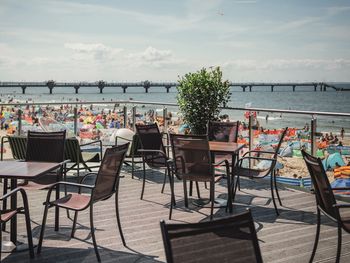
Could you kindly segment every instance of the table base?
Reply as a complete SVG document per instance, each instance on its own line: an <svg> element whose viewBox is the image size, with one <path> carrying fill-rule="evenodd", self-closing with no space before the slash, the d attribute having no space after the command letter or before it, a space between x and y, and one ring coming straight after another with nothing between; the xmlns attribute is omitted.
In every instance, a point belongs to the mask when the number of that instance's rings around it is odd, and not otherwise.
<svg viewBox="0 0 350 263"><path fill-rule="evenodd" d="M28 240L27 236L19 235L18 234L17 242L16 246L11 240L10 242L9 237L5 236L2 241L1 252L6 253L11 253L15 251L19 252L29 250L28 241ZM37 238L33 238L33 245L35 248L38 244L38 240L39 241Z"/></svg>

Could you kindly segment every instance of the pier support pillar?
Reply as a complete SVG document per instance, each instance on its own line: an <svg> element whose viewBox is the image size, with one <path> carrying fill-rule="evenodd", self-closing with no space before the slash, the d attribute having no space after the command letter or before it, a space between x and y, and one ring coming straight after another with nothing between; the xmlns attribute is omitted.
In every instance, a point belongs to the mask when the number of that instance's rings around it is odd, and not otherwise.
<svg viewBox="0 0 350 263"><path fill-rule="evenodd" d="M316 93L317 89L317 84L314 84L314 90Z"/></svg>
<svg viewBox="0 0 350 263"><path fill-rule="evenodd" d="M150 87L151 86L149 81L147 79L146 82L145 80L143 84L145 91L145 93L148 93L148 90Z"/></svg>
<svg viewBox="0 0 350 263"><path fill-rule="evenodd" d="M248 86L241 86L243 90L244 93L246 91L246 87Z"/></svg>
<svg viewBox="0 0 350 263"><path fill-rule="evenodd" d="M166 87L165 85L166 91L168 94L169 92L169 91L171 87L172 86L167 85Z"/></svg>
<svg viewBox="0 0 350 263"><path fill-rule="evenodd" d="M75 94L78 94L78 89L79 91L80 86L74 86L75 92Z"/></svg>
<svg viewBox="0 0 350 263"><path fill-rule="evenodd" d="M98 83L98 87L100 91L100 94L104 93L103 92L103 90L105 86L105 82L103 81L99 81Z"/></svg>
<svg viewBox="0 0 350 263"><path fill-rule="evenodd" d="M274 90L274 85L271 85L271 92L275 91Z"/></svg>
<svg viewBox="0 0 350 263"><path fill-rule="evenodd" d="M121 86L123 90L123 93L126 93L126 88L127 90L128 86L124 85L122 86Z"/></svg>
<svg viewBox="0 0 350 263"><path fill-rule="evenodd" d="M252 86L250 84L249 88L249 92L252 92Z"/></svg>
<svg viewBox="0 0 350 263"><path fill-rule="evenodd" d="M27 87L25 86L21 86L22 90L22 94L25 94L25 91Z"/></svg>
<svg viewBox="0 0 350 263"><path fill-rule="evenodd" d="M52 94L53 89L55 86L55 82L53 80L49 80L51 81L48 81L46 85L47 85L49 89L49 93Z"/></svg>
<svg viewBox="0 0 350 263"><path fill-rule="evenodd" d="M293 92L295 92L295 90L296 86L294 85L291 87L293 88Z"/></svg>

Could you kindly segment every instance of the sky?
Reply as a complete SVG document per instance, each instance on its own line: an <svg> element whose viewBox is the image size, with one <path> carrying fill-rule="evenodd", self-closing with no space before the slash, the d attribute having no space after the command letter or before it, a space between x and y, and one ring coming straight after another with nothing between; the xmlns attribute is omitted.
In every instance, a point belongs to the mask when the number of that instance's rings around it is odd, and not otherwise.
<svg viewBox="0 0 350 263"><path fill-rule="evenodd" d="M112 81L176 81L184 74L206 68L219 66L222 70L225 78L233 82L288 81L350 81L350 0L344 0L166 0L55 0L0 0L0 81L95 81L99 80Z"/></svg>

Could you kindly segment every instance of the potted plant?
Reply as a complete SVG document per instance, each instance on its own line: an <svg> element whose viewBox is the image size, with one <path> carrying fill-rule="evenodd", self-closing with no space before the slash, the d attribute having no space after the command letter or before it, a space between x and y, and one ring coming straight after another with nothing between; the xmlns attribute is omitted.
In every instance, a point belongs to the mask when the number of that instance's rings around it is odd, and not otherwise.
<svg viewBox="0 0 350 263"><path fill-rule="evenodd" d="M226 105L230 98L229 87L229 80L222 81L222 72L218 66L216 68L208 70L204 68L194 73L188 73L179 79L179 84L177 88L178 92L177 99L179 109L182 114L184 122L189 125L192 134L206 134L207 130L206 126L209 120L217 120L220 112L220 108Z"/></svg>

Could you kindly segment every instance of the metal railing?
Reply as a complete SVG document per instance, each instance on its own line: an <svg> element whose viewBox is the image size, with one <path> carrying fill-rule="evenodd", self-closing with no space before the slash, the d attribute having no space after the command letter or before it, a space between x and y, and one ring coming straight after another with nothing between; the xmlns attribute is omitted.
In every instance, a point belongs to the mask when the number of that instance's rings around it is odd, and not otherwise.
<svg viewBox="0 0 350 263"><path fill-rule="evenodd" d="M78 135L78 107L82 105L109 105L113 106L118 105L123 105L123 114L124 116L123 127L128 127L128 109L131 109L131 117L130 117L132 125L130 128L135 129L137 106L142 105L142 107L149 106L153 106L162 107L163 111L163 119L164 121L163 130L167 132L168 126L168 122L166 121L168 114L168 107L173 107L177 109L178 105L174 103L154 102L127 100L119 100L117 101L92 101L76 102L68 101L70 102L30 103L4 103L0 104L0 108L9 107L13 107L18 109L17 113L18 127L17 132L20 136L22 128L22 116L23 114L22 107L41 106L69 105L73 106L74 122L74 134ZM350 118L350 113L329 112L313 111L289 110L262 108L246 108L224 107L220 109L228 111L261 112L283 114L301 115L310 117L310 127L311 153L315 155L316 147L317 123L317 117L323 116L334 117ZM251 115L248 120L249 134L249 149L252 149L253 119Z"/></svg>

